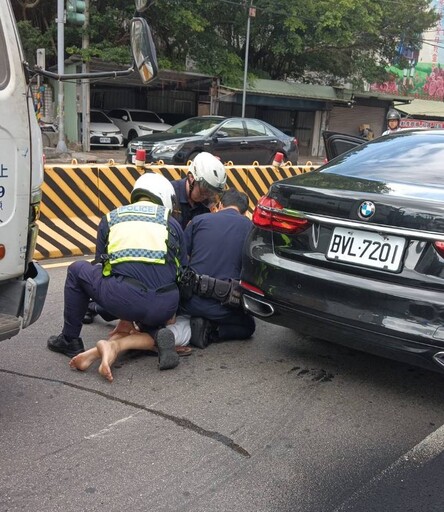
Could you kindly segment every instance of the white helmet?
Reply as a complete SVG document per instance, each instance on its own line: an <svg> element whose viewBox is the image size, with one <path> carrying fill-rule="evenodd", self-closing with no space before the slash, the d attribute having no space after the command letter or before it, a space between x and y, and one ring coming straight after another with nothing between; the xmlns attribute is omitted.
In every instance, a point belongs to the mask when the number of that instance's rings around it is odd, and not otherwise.
<svg viewBox="0 0 444 512"><path fill-rule="evenodd" d="M225 188L227 178L225 168L221 161L213 155L207 152L201 152L194 158L189 167L189 171L199 185L209 189L215 192L222 192Z"/></svg>
<svg viewBox="0 0 444 512"><path fill-rule="evenodd" d="M172 211L176 203L176 198L175 191L170 181L162 175L154 173L147 173L140 176L135 183L131 195L131 204L138 201L145 197L149 200L153 202L164 206Z"/></svg>

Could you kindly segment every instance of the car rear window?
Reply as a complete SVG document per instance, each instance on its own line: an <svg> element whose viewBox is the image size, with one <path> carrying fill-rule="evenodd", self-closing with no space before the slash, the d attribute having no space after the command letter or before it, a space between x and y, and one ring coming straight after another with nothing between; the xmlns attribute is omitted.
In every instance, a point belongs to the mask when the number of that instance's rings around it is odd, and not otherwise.
<svg viewBox="0 0 444 512"><path fill-rule="evenodd" d="M392 181L416 184L422 182L444 186L444 131L435 132L431 130L398 132L394 137L380 137L334 159L323 168L322 172L373 180Z"/></svg>

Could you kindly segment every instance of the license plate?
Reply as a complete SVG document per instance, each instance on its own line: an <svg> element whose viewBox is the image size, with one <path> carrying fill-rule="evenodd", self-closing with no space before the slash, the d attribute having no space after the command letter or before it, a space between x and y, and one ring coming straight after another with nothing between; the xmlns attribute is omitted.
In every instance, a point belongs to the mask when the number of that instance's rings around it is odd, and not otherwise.
<svg viewBox="0 0 444 512"><path fill-rule="evenodd" d="M107 137L101 137L100 139L100 143L109 143L111 142L111 138Z"/></svg>
<svg viewBox="0 0 444 512"><path fill-rule="evenodd" d="M356 264L362 266L371 267L393 272L399 271L404 250L407 241L403 237L381 235L377 233L337 227L334 231L327 254L327 259Z"/></svg>

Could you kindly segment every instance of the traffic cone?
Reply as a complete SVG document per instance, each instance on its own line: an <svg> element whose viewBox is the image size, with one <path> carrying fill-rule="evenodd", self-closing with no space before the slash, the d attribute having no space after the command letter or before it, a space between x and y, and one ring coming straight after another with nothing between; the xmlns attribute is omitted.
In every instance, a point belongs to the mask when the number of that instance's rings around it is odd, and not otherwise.
<svg viewBox="0 0 444 512"><path fill-rule="evenodd" d="M272 163L273 166L281 166L282 163L284 158L284 154L281 152L277 152L274 157L274 159Z"/></svg>

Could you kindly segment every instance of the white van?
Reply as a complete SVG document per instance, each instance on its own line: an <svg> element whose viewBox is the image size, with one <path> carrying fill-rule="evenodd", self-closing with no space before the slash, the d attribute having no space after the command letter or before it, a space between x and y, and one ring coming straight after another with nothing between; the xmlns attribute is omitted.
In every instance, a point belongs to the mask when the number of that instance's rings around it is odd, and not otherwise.
<svg viewBox="0 0 444 512"><path fill-rule="evenodd" d="M0 5L0 341L10 338L39 318L43 307L50 277L42 267L32 260L36 243L38 227L36 223L39 213L43 175L43 154L41 134L35 114L31 92L25 71L23 55L10 0L1 0Z"/></svg>
<svg viewBox="0 0 444 512"><path fill-rule="evenodd" d="M64 75L52 73L38 68L30 70L25 61L10 0L0 0L0 341L10 338L39 318L43 308L49 284L49 275L33 258L38 232L37 222L42 194L41 189L44 177L42 135L38 125L32 97L30 79L38 74L60 80L69 80L86 78L127 76L137 70L144 85L154 79L158 71L155 48L147 21L138 15L147 8L147 0L135 0L137 17L131 20L130 37L134 61L131 67L124 71Z"/></svg>

